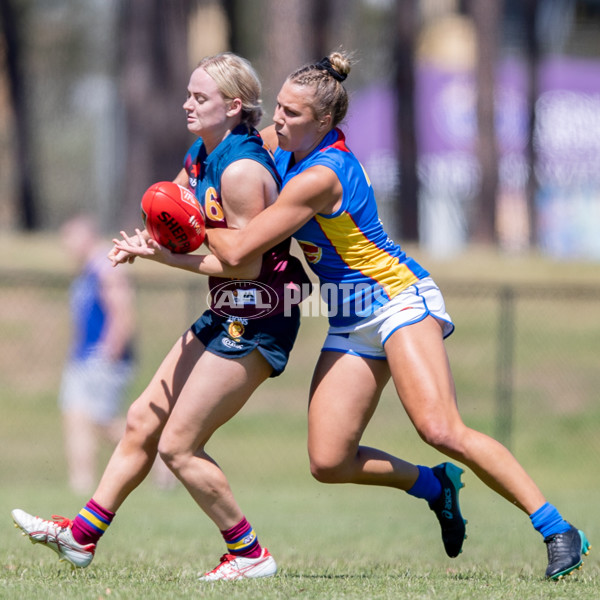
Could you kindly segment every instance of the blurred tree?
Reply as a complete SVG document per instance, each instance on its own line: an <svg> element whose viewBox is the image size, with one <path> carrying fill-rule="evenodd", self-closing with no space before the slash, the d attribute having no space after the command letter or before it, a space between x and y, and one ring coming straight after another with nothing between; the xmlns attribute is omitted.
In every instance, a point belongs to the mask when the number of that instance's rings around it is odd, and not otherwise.
<svg viewBox="0 0 600 600"><path fill-rule="evenodd" d="M171 180L182 167L182 159L190 140L186 127L182 107L185 98L189 72L187 48L187 26L193 0L172 0L166 3L159 0L123 0L120 5L119 24L119 38L122 44L120 77L125 113L127 144L125 178L123 196L125 202L117 221L125 226L140 224L140 199L145 189L152 183L162 180Z"/></svg>
<svg viewBox="0 0 600 600"><path fill-rule="evenodd" d="M526 195L529 226L529 244L533 249L537 244L537 218L535 200L538 185L535 167L537 159L534 141L534 135L536 124L536 114L535 107L539 92L539 84L538 77L540 57L540 47L537 32L538 8L538 0L525 0L524 9L527 80L528 127L527 148L528 175Z"/></svg>
<svg viewBox="0 0 600 600"><path fill-rule="evenodd" d="M229 25L228 40L228 46L230 51L243 56L241 39L242 35L242 23L240 18L240 9L237 0L221 0L224 11Z"/></svg>
<svg viewBox="0 0 600 600"><path fill-rule="evenodd" d="M274 99L288 74L310 60L319 60L314 58L314 33L311 29L311 4L303 0L267 0L267 6L264 33L264 54L261 59L259 71L263 76L263 98L269 100Z"/></svg>
<svg viewBox="0 0 600 600"><path fill-rule="evenodd" d="M16 193L16 211L19 229L26 231L33 231L39 226L38 210L34 188L36 170L33 163L31 138L31 112L28 106L25 76L25 69L23 53L24 48L22 35L27 14L28 3L0 0L0 25L5 47L6 66L10 97L15 123L14 150L14 167L16 171L17 188Z"/></svg>
<svg viewBox="0 0 600 600"><path fill-rule="evenodd" d="M491 244L496 242L496 201L499 179L498 168L499 154L496 136L494 103L495 83L500 27L502 15L503 0L491 0L484 2L477 0L468 0L468 8L474 22L478 43L476 70L477 96L477 121L478 125L477 150L481 172L480 185L474 209L471 236L474 241Z"/></svg>
<svg viewBox="0 0 600 600"><path fill-rule="evenodd" d="M333 16L332 12L333 8L331 0L310 0L310 27L312 31L313 39L313 52L314 60L319 60L323 57L328 56L331 50L329 46L329 27Z"/></svg>
<svg viewBox="0 0 600 600"><path fill-rule="evenodd" d="M400 180L397 202L397 214L399 222L396 226L403 242L418 241L418 180L416 168L417 162L417 149L415 123L415 48L417 29L418 0L395 0L395 14L396 32L393 49L395 69L395 84L397 101L397 131Z"/></svg>

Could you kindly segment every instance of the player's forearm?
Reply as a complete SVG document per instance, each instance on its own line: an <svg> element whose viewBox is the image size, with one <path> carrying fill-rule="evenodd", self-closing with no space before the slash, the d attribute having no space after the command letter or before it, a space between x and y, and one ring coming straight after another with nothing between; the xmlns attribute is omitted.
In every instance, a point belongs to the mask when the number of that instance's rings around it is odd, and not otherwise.
<svg viewBox="0 0 600 600"><path fill-rule="evenodd" d="M256 260L253 256L257 254L262 255L258 248L249 253L245 247L246 240L239 230L227 229L216 229L208 232L205 241L209 248L214 254L216 258L231 268L238 268L249 260Z"/></svg>
<svg viewBox="0 0 600 600"><path fill-rule="evenodd" d="M212 254L205 255L189 254L176 254L172 253L169 257L167 265L194 273L203 275L227 278L248 279L253 279L257 278L260 272L262 264L262 258L257 259L237 266L232 266L225 263Z"/></svg>

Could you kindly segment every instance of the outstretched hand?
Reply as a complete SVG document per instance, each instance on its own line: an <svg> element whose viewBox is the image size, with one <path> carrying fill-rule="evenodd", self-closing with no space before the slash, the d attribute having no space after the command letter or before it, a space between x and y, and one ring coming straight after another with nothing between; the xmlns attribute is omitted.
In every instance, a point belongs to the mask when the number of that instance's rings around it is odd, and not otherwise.
<svg viewBox="0 0 600 600"><path fill-rule="evenodd" d="M109 252L108 257L114 266L128 262L133 263L136 257L146 258L157 262L168 263L168 256L172 253L165 247L160 245L153 239L143 234L143 232L136 228L134 236L129 236L126 232L120 231L122 239L113 238L114 248Z"/></svg>

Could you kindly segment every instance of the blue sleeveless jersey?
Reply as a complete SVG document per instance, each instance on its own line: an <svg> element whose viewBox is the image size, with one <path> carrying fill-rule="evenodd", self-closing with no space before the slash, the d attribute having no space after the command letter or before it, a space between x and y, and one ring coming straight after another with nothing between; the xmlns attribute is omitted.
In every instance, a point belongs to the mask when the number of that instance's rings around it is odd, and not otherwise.
<svg viewBox="0 0 600 600"><path fill-rule="evenodd" d="M242 124L234 129L212 152L207 154L201 137L194 143L185 155L184 166L189 177L188 187L194 193L205 213L207 228L221 228L227 226L221 199L221 177L226 167L237 160L249 159L259 162L271 173L279 188L281 181L271 155L265 147L262 139L257 131ZM230 316L253 318L265 314L273 315L283 312L285 308L284 298L289 298L290 294L285 292L286 287L307 285L309 280L299 260L289 254L291 237L264 254L261 271L258 278L254 281L267 286L257 285L250 281L228 284L226 290L241 300L239 306L228 305L222 312ZM236 280L214 277L209 277L209 287L211 291L211 308L216 309L216 295L228 281L235 282ZM265 305L265 295L269 296L267 302L276 304L277 308L271 311ZM271 296L272 291L277 298Z"/></svg>
<svg viewBox="0 0 600 600"><path fill-rule="evenodd" d="M74 331L70 354L73 361L85 360L97 354L102 341L106 322L106 313L101 296L101 287L99 271L98 260L91 260L80 275L73 280L70 289L70 305ZM132 347L128 346L120 360L131 360L133 356Z"/></svg>
<svg viewBox="0 0 600 600"><path fill-rule="evenodd" d="M304 252L307 262L320 280L322 297L328 303L329 319L331 326L350 325L368 316L415 282L429 275L418 263L404 253L399 245L392 241L384 230L378 215L376 202L370 181L362 165L346 146L344 134L338 129L333 129L322 141L319 146L299 163L291 164L292 153L276 148L275 163L285 186L291 178L314 166L320 165L330 168L337 176L343 188L341 207L333 214L317 214L294 234Z"/></svg>

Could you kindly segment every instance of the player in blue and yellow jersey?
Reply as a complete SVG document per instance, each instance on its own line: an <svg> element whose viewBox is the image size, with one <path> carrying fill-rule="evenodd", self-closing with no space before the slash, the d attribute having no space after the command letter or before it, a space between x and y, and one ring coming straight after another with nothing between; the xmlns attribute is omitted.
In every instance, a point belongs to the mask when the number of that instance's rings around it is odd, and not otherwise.
<svg viewBox="0 0 600 600"><path fill-rule="evenodd" d="M308 417L308 445L312 475L321 482L389 486L426 500L440 522L446 553L453 558L461 552L466 528L458 506L462 469L447 461L432 468L414 465L379 449L360 445L361 437L376 408L381 392L391 376L402 404L422 439L444 454L467 465L484 483L528 514L534 527L543 535L548 551L547 578L558 579L579 567L590 546L584 534L564 520L508 450L494 439L465 425L458 412L453 380L443 339L454 330L442 296L429 274L386 235L379 221L372 189L365 171L348 148L338 125L346 114L349 99L342 83L351 69L346 54L337 52L316 64L307 65L289 76L278 94L273 126L262 135L275 152L275 160L284 185L277 202L259 214L240 230L209 231L209 246L218 257L232 265L244 263L293 234L298 239L310 266L319 277L329 311L330 327L313 376Z"/></svg>
<svg viewBox="0 0 600 600"><path fill-rule="evenodd" d="M295 177L317 166L324 166L332 171L342 187L341 201L332 213L317 213L293 234L305 252L306 259L320 280L324 298L328 304L330 324L335 327L352 325L380 308L408 287L429 276L427 271L404 253L400 246L392 241L384 230L378 215L372 187L363 167L347 147L343 133L337 127L327 133L315 149L303 161L295 162L293 154L278 147L275 151L275 160L285 185Z"/></svg>
<svg viewBox="0 0 600 600"><path fill-rule="evenodd" d="M85 567L93 560L96 544L129 494L145 479L158 453L203 510L220 530L228 550L216 568L200 577L202 581L231 580L272 576L277 569L274 559L263 546L238 505L223 471L204 448L216 430L233 417L263 381L283 372L298 331L300 314L298 306L284 310L283 294L304 289L308 281L300 262L289 254L289 239L232 268L211 254L174 254L150 239L146 231L137 230L131 237L124 232L109 256L115 265L132 261L137 255L178 268L209 276L212 305L175 343L142 395L132 405L127 414L127 427L93 496L74 519L43 520L18 509L12 512L15 523L35 543L45 544L75 566ZM190 77L185 105L188 129L199 138L185 156L184 167L174 181L193 190L205 210L207 228L242 227L276 199L280 182L273 160L255 129L261 118L260 83L250 64L236 55L226 53L203 59Z"/></svg>

